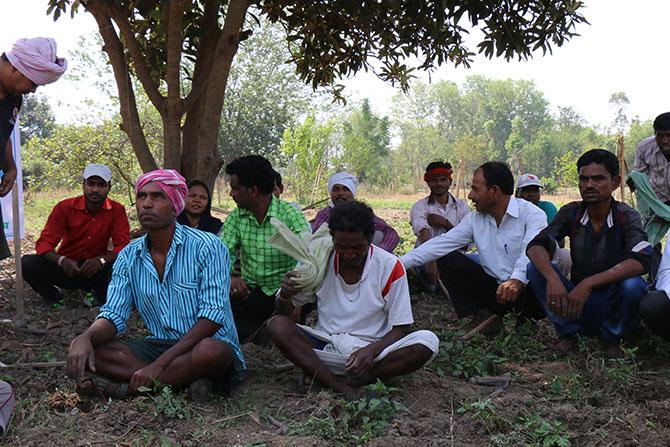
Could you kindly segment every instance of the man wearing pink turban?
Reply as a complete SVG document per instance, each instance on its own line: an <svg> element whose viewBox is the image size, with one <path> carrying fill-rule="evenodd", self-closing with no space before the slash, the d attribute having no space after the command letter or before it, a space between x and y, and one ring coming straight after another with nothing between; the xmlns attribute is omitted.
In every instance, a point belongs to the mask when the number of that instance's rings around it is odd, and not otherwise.
<svg viewBox="0 0 670 447"><path fill-rule="evenodd" d="M136 182L136 205L139 221L148 234L131 242L118 256L115 262L107 300L94 323L71 343L67 363L68 374L77 381L77 389L80 394L98 394L122 398L159 383L176 387L187 387L192 398L199 399L207 396L209 390L228 387L230 382L243 378L246 367L240 347L229 300L230 277L228 249L216 236L176 223L176 216L183 210L187 189L184 179L176 170L160 169L143 174ZM114 338L126 330L126 323L132 308L137 310L150 334L147 338Z"/></svg>
<svg viewBox="0 0 670 447"><path fill-rule="evenodd" d="M0 54L0 170L2 170L2 179L0 183L0 197L4 196L10 192L16 179L17 172L14 160L12 143L10 139L22 102L22 95L36 91L38 86L54 82L63 74L67 67L67 61L56 54L56 42L50 38L39 37L31 39L20 39L15 42L10 52ZM11 255L3 232L0 231L0 260Z"/></svg>

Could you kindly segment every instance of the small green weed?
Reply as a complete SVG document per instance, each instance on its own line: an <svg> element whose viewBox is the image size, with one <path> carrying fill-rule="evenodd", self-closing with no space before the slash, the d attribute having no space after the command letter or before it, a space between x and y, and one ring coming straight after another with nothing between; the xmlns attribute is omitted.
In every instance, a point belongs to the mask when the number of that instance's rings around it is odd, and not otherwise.
<svg viewBox="0 0 670 447"><path fill-rule="evenodd" d="M312 415L305 421L293 423L289 428L289 434L296 436L317 436L326 439L350 443L352 441L356 444L363 444L374 438L384 434L387 428L397 413L405 409L403 404L391 397L399 389L387 386L379 380L376 383L366 386L365 390L370 393L374 393L375 397L367 398L367 397L344 403L339 400L335 407L327 410L325 415L321 416L324 412ZM332 414L337 412L337 406L339 406L339 417L333 417Z"/></svg>
<svg viewBox="0 0 670 447"><path fill-rule="evenodd" d="M534 334L536 330L533 323L529 320L521 324L517 324L519 316L511 313L504 316L504 324L505 328L515 328L508 331L504 331L493 339L492 344L492 351L510 361L517 362L533 362L542 359L552 359L556 357Z"/></svg>
<svg viewBox="0 0 670 447"><path fill-rule="evenodd" d="M494 418L497 407L489 398L483 401L479 401L465 402L457 409L457 414L464 414L470 412L474 413L474 416L482 420L489 420Z"/></svg>
<svg viewBox="0 0 670 447"><path fill-rule="evenodd" d="M587 392L585 382L581 374L574 372L568 375L556 376L553 381L549 384L548 391L549 397L554 400L579 400L587 396Z"/></svg>
<svg viewBox="0 0 670 447"><path fill-rule="evenodd" d="M478 400L466 402L463 402L461 406L457 410L457 414L461 415L467 413L471 413L485 425L488 433L491 433L498 427L505 424L505 420L500 419L496 412L498 407L489 399L482 401Z"/></svg>
<svg viewBox="0 0 670 447"><path fill-rule="evenodd" d="M162 414L169 419L184 419L189 417L191 413L190 407L182 395L176 395L170 386L163 386L160 391L156 396L152 396L155 406L155 410L157 414Z"/></svg>
<svg viewBox="0 0 670 447"><path fill-rule="evenodd" d="M604 374L614 387L619 388L625 388L632 384L636 374L638 366L636 360L636 355L637 347L631 348L623 348L625 357L609 360L604 368Z"/></svg>
<svg viewBox="0 0 670 447"><path fill-rule="evenodd" d="M497 366L508 360L494 353L490 344L486 343L484 338L480 336L470 339L467 343L460 339L461 333L447 330L443 330L437 333L440 339L440 349L437 357L428 367L441 376L448 376L468 378L477 375L483 376L496 374Z"/></svg>
<svg viewBox="0 0 670 447"><path fill-rule="evenodd" d="M345 404L344 413L340 421L347 426L354 432L352 434L354 439L360 442L365 442L384 433L391 421L397 413L405 409L404 405L398 401L392 399L391 394L400 390L393 387L388 387L381 381L377 379L377 382L364 388L369 392L374 393L375 397L359 399Z"/></svg>
<svg viewBox="0 0 670 447"><path fill-rule="evenodd" d="M502 434L497 434L490 437L491 443L495 446L520 446L543 447L568 447L571 445L568 431L561 422L542 418L538 413L525 413L516 419L511 432Z"/></svg>
<svg viewBox="0 0 670 447"><path fill-rule="evenodd" d="M308 419L302 422L293 424L289 427L288 434L292 436L317 436L326 439L340 439L343 434L341 428L333 417L329 415L322 417L311 415Z"/></svg>

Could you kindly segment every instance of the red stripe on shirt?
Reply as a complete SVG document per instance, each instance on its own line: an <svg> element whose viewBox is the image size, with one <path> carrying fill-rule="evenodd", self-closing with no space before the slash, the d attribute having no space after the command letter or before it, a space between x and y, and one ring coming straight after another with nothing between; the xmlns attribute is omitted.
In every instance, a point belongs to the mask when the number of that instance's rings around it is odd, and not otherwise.
<svg viewBox="0 0 670 447"><path fill-rule="evenodd" d="M395 281L401 278L405 275L405 270L400 260L397 260L395 265L392 271L382 292L382 297L386 297L389 292L392 285Z"/></svg>

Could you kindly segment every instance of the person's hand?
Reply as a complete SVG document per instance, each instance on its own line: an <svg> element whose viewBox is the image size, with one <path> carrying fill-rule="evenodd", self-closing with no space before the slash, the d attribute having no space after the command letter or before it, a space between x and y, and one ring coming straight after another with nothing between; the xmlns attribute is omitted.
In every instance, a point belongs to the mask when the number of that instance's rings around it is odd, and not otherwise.
<svg viewBox="0 0 670 447"><path fill-rule="evenodd" d="M345 371L346 375L355 378L361 375L372 365L375 358L379 355L371 344L352 353L347 360L345 364Z"/></svg>
<svg viewBox="0 0 670 447"><path fill-rule="evenodd" d="M6 196L11 190L13 186L17 176L17 172L16 168L6 170L4 174L0 183L0 197Z"/></svg>
<svg viewBox="0 0 670 447"><path fill-rule="evenodd" d="M566 318L570 320L576 320L581 316L584 305L592 293L592 289L587 280L583 280L575 286L575 288L567 295L567 313Z"/></svg>
<svg viewBox="0 0 670 447"><path fill-rule="evenodd" d="M66 275L72 277L80 275L80 269L78 265L77 261L73 260L69 258L64 258L61 264L61 267Z"/></svg>
<svg viewBox="0 0 670 447"><path fill-rule="evenodd" d="M427 262L425 269L426 273L431 284L436 285L439 278L439 272L438 268L437 263L436 261L432 261L428 263Z"/></svg>
<svg viewBox="0 0 670 447"><path fill-rule="evenodd" d="M449 230L454 227L449 221L449 220L437 214L428 214L427 221L432 227L443 228Z"/></svg>
<svg viewBox="0 0 670 447"><path fill-rule="evenodd" d="M68 375L77 381L81 381L84 376L85 368L87 364L91 371L95 372L95 362L94 349L90 340L88 337L82 334L74 338L71 343L68 352L66 366Z"/></svg>
<svg viewBox="0 0 670 447"><path fill-rule="evenodd" d="M145 387L149 388L153 387L157 379L164 370L163 366L154 362L137 371L131 376L130 384L129 385L130 391L135 392L141 387Z"/></svg>
<svg viewBox="0 0 670 447"><path fill-rule="evenodd" d="M523 282L517 279L509 279L498 286L496 293L496 298L499 303L504 305L513 302L517 299L524 287Z"/></svg>
<svg viewBox="0 0 670 447"><path fill-rule="evenodd" d="M85 277L89 278L93 276L103 269L103 265L99 257L87 259L79 269L79 274Z"/></svg>
<svg viewBox="0 0 670 447"><path fill-rule="evenodd" d="M567 313L568 305L568 292L560 278L556 275L555 277L548 278L546 282L547 304L550 311L560 316L565 317Z"/></svg>
<svg viewBox="0 0 670 447"><path fill-rule="evenodd" d="M230 297L236 299L243 299L247 297L250 292L248 286L242 277L236 276L231 277L230 293Z"/></svg>
<svg viewBox="0 0 670 447"><path fill-rule="evenodd" d="M285 300L290 300L294 296L300 292L300 288L296 284L294 278L299 277L298 273L294 271L291 271L286 274L282 280L281 284L280 293L280 297Z"/></svg>

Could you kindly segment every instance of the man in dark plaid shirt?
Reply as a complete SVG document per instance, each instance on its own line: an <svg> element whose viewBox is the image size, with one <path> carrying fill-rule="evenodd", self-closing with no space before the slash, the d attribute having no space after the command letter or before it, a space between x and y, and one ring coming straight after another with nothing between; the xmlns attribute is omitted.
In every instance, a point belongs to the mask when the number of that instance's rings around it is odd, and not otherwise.
<svg viewBox="0 0 670 447"><path fill-rule="evenodd" d="M280 286L282 278L297 265L295 260L269 245L268 239L277 232L269 220L274 217L281 221L297 234L310 229L303 213L289 203L275 197L272 193L274 187L275 171L266 159L256 154L236 159L226 166L226 172L230 177L231 196L238 206L225 221L221 239L229 249L231 260L230 268L232 273L230 294L231 303L240 342L244 343L250 340L274 310L274 296ZM241 272L235 272L234 267L238 251L240 260Z"/></svg>
<svg viewBox="0 0 670 447"><path fill-rule="evenodd" d="M561 208L551 223L528 244L527 253L531 263L527 269L527 276L537 298L555 327L559 337L554 347L561 352L574 349L576 335L599 335L611 356L621 356L620 341L631 335L637 323L639 302L648 288L641 276L649 269L651 248L643 229L639 213L627 205L614 200L612 193L620 184L619 165L615 154L601 149L594 149L583 154L578 161L579 187L582 201L569 203ZM549 262L557 247L557 241L567 236L570 240L571 257L573 262L570 281Z"/></svg>

